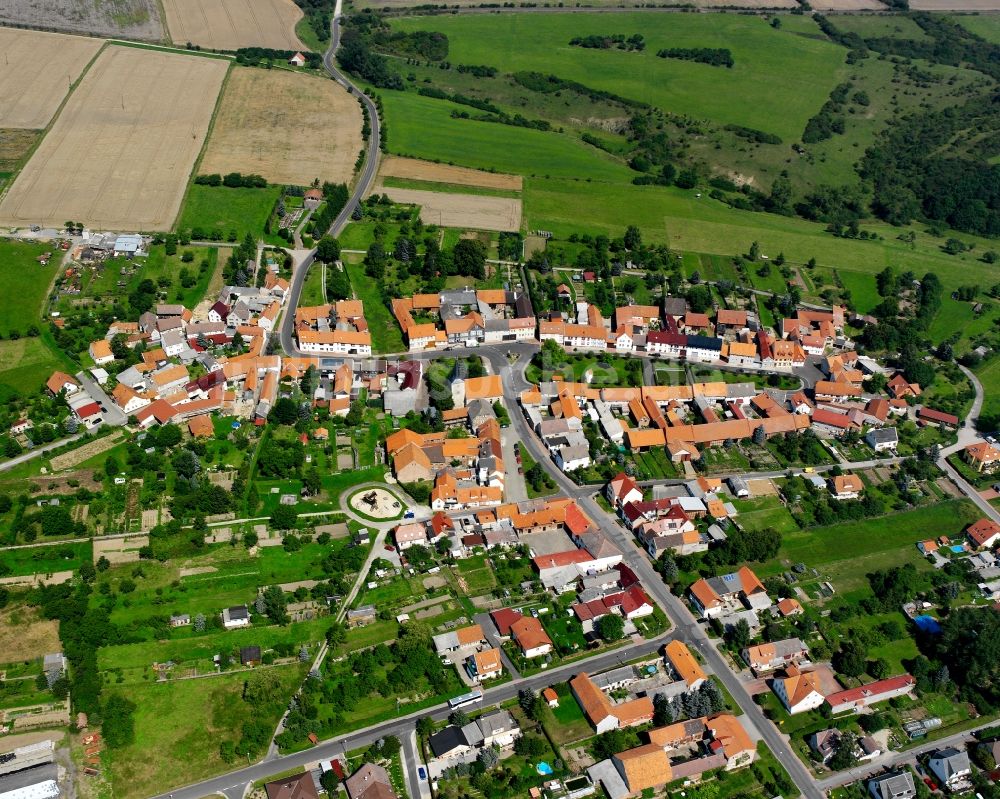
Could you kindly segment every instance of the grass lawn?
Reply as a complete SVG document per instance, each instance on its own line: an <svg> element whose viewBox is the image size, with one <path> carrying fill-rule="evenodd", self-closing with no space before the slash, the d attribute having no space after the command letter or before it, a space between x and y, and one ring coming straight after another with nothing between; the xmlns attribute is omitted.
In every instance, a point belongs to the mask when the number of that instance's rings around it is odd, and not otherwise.
<svg viewBox="0 0 1000 799"><path fill-rule="evenodd" d="M327 616L312 621L293 623L285 627L253 627L195 635L186 638L102 647L98 652L98 666L103 671L114 669L145 669L148 675L152 663L172 660L176 663L199 660L209 660L221 651L236 651L240 646L257 645L266 650L281 642L300 644L318 641L323 637L330 622Z"/></svg>
<svg viewBox="0 0 1000 799"><path fill-rule="evenodd" d="M0 572L9 576L19 576L39 573L44 574L78 569L82 562L92 558L92 548L89 542L69 543L58 546L47 546L34 548L6 550L0 553Z"/></svg>
<svg viewBox="0 0 1000 799"><path fill-rule="evenodd" d="M990 14L965 14L952 16L952 19L963 27L986 40L995 44L1000 44L1000 17ZM841 24L838 19L837 24Z"/></svg>
<svg viewBox="0 0 1000 799"><path fill-rule="evenodd" d="M692 190L647 186L619 185L552 179L528 178L525 182L524 205L528 229L547 229L560 239L583 231L621 236L627 223L639 226L646 241L666 243L679 250L727 256L746 251L752 241L758 241L763 253L783 252L790 264L799 265L815 257L818 265L864 273L875 274L891 264L904 263L918 275L931 271L937 273L947 291L967 283L972 270L981 286L1000 281L1000 267L980 262L975 253L994 247L988 240L962 235L963 240L977 241L976 252L951 257L940 250L943 240L934 237L917 227L914 248L896 238L905 230L883 225L864 226L883 234L882 241L838 239L826 232L824 225L797 218L734 209ZM686 260L686 270L701 269L689 255ZM623 218L620 209L629 209Z"/></svg>
<svg viewBox="0 0 1000 799"><path fill-rule="evenodd" d="M883 300L878 294L875 280L872 274L841 269L837 269L837 274L845 289L850 291L850 297L859 313L868 313Z"/></svg>
<svg viewBox="0 0 1000 799"><path fill-rule="evenodd" d="M354 291L358 298L362 300L372 339L373 351L377 353L401 352L405 350L401 331L389 309L383 302L378 284L366 275L358 257L348 256L344 262Z"/></svg>
<svg viewBox="0 0 1000 799"><path fill-rule="evenodd" d="M249 232L256 236L262 235L264 225L281 191L280 186L270 186L264 189L217 187L192 184L188 190L176 229L180 230L200 228L207 236L213 231L221 232L223 239L232 239L234 232L236 240L242 239L245 233Z"/></svg>
<svg viewBox="0 0 1000 799"><path fill-rule="evenodd" d="M458 561L458 572L466 583L469 596L477 596L493 590L496 586L496 581L490 566L486 561L486 555L479 555Z"/></svg>
<svg viewBox="0 0 1000 799"><path fill-rule="evenodd" d="M747 15L672 15L639 11L616 14L612 19L604 15L556 14L537 15L517 14L403 18L393 22L393 28L404 31L425 30L441 31L449 36L449 60L455 63L493 65L505 72L532 70L572 80L680 114L724 124L735 124L775 133L788 142L797 141L808 119L817 112L837 80L846 56L843 49L821 38L814 22L802 20L802 34L794 27L772 29L763 18ZM647 42L644 52L587 49L568 45L571 37L608 33L642 34ZM730 48L736 64L730 69L674 59L657 58L656 51L668 47Z"/></svg>
<svg viewBox="0 0 1000 799"><path fill-rule="evenodd" d="M559 698L559 707L551 708L546 704L543 710L543 722L547 727L549 732L557 743L563 744L584 739L590 736L593 731L578 703L573 696L567 683L559 683L554 688Z"/></svg>
<svg viewBox="0 0 1000 799"><path fill-rule="evenodd" d="M912 562L918 569L930 569L929 565L916 549L915 543L926 538L954 534L981 515L972 503L964 500L943 502L914 510L866 520L785 533L779 557L759 569L762 577L786 571L788 566L800 562L820 571L822 579L831 581L840 595L867 587L866 573Z"/></svg>
<svg viewBox="0 0 1000 799"><path fill-rule="evenodd" d="M300 301L300 305L307 306L314 306L324 304L323 280L323 270L322 265L318 263L314 263L310 268L304 282Z"/></svg>
<svg viewBox="0 0 1000 799"><path fill-rule="evenodd" d="M766 528L772 528L783 534L793 533L799 530L790 513L777 496L765 496L743 500L734 498L733 503L739 512L738 520L740 524L748 530L758 530Z"/></svg>
<svg viewBox="0 0 1000 799"><path fill-rule="evenodd" d="M25 396L37 393L54 370L67 368L67 360L64 356L58 355L46 344L44 337L0 341L0 396L5 395L5 390ZM76 372L78 368L70 370Z"/></svg>
<svg viewBox="0 0 1000 799"><path fill-rule="evenodd" d="M243 723L255 719L272 727L276 724L285 702L299 685L305 673L305 665L277 668L282 684L281 696L270 706L250 706L241 697L247 674L242 673L211 678L130 687L128 696L138 707L135 716L135 744L108 754L113 795L122 799L152 795L170 787L204 779L233 768L220 759L219 748L221 741L239 741Z"/></svg>
<svg viewBox="0 0 1000 799"><path fill-rule="evenodd" d="M489 170L526 175L545 175L601 181L629 181L634 173L611 156L576 139L560 134L467 119L452 119L451 112L468 108L446 101L422 97L413 93L380 90L386 117L391 133L387 146L392 153ZM472 63L481 63L485 53L480 53Z"/></svg>
<svg viewBox="0 0 1000 799"><path fill-rule="evenodd" d="M0 240L0 280L13 300L16 296L16 302L8 301L0 318L0 334L6 340L11 330L23 334L30 325L38 325L40 321L40 311L50 285L57 270L61 254L54 246L7 240ZM54 256L46 266L42 266L34 259L44 252L54 252Z"/></svg>

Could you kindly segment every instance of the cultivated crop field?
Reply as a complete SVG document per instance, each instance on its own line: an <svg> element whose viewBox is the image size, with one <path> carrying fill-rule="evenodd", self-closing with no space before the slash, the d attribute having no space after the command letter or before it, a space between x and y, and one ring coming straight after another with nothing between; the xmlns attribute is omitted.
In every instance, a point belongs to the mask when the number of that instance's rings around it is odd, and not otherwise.
<svg viewBox="0 0 1000 799"><path fill-rule="evenodd" d="M167 29L174 44L183 45L189 42L209 49L226 50L257 46L283 50L298 50L303 48L293 29L304 14L291 0L164 0Z"/></svg>
<svg viewBox="0 0 1000 799"><path fill-rule="evenodd" d="M109 229L167 230L173 225L192 166L202 145L228 63L215 59L155 52L125 47L109 47L101 54L62 111L59 118L0 203L0 222L13 225L42 224L61 226L66 219L80 220L91 226Z"/></svg>
<svg viewBox="0 0 1000 799"><path fill-rule="evenodd" d="M670 112L724 124L741 125L779 135L787 142L798 140L807 120L819 110L837 80L845 59L844 48L822 39L818 27L809 19L776 30L758 16L703 14L669 14L639 11L613 14L517 14L403 18L392 22L394 31L428 30L449 35L449 61L462 64L486 64L507 72L532 70L569 79L637 101L647 102ZM656 52L667 47L729 48L735 64L730 68L657 57ZM568 41L576 36L642 33L646 43L645 51L597 50L571 46Z"/></svg>
<svg viewBox="0 0 1000 799"><path fill-rule="evenodd" d="M43 3L32 0L0 0L0 24L4 23L104 36L115 36L152 41L160 41L165 37L157 0L65 0L47 0Z"/></svg>
<svg viewBox="0 0 1000 799"><path fill-rule="evenodd" d="M322 181L350 182L361 146L362 115L358 101L332 80L286 71L236 67L230 75L199 172L223 174L234 171L260 174L271 183L309 185L316 177Z"/></svg>
<svg viewBox="0 0 1000 799"><path fill-rule="evenodd" d="M5 62L0 67L0 128L40 129L47 125L69 90L70 81L76 81L86 66L101 48L102 43L95 39L32 31L0 28L0 49L5 53Z"/></svg>
<svg viewBox="0 0 1000 799"><path fill-rule="evenodd" d="M387 195L395 202L420 206L420 218L426 224L433 224L445 227L500 231L516 231L520 229L522 212L521 199L441 192L389 187L383 187L376 192Z"/></svg>
<svg viewBox="0 0 1000 799"><path fill-rule="evenodd" d="M518 175L508 175L413 159L390 156L382 160L379 171L381 177L388 177L502 190L521 191L524 179Z"/></svg>

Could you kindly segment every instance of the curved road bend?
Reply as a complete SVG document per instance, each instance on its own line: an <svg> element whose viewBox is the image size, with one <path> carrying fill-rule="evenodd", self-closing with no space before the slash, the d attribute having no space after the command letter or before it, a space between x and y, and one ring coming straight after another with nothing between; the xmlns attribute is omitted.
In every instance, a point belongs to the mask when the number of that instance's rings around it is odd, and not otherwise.
<svg viewBox="0 0 1000 799"><path fill-rule="evenodd" d="M364 165L353 192L342 210L333 222L327 232L334 236L339 235L349 220L353 212L370 188L377 173L380 149L380 121L374 101L355 85L336 65L335 56L341 38L340 21L343 3L339 0L331 24L331 38L330 45L323 57L324 68L335 81L361 100L368 113L370 128L370 134L365 153ZM291 357L300 355L294 336L295 311L299 302L306 275L315 258L315 247L295 269L290 286L289 299L281 322L279 339L283 352Z"/></svg>

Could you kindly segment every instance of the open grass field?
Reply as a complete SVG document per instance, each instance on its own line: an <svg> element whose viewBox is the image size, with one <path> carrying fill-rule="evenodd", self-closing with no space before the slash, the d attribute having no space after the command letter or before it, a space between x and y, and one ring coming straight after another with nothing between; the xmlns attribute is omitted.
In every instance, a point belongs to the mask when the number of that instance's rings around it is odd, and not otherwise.
<svg viewBox="0 0 1000 799"><path fill-rule="evenodd" d="M33 0L0 0L0 24L31 27L42 27L70 32L153 41L163 41L164 35L159 3L154 0L104 0L100 3L89 0L46 0L45 4Z"/></svg>
<svg viewBox="0 0 1000 799"><path fill-rule="evenodd" d="M50 285L58 269L58 258L54 258L44 267L35 260L41 253L53 251L54 246L2 239L0 243L0 282L18 301L8 303L0 317L0 334L6 339L11 331L17 331L23 334L30 325L40 325L40 312Z"/></svg>
<svg viewBox="0 0 1000 799"><path fill-rule="evenodd" d="M332 80L288 71L236 67L229 77L199 171L206 174L237 171L260 174L272 183L308 186L315 179L333 182L350 182L361 145L362 114L357 100Z"/></svg>
<svg viewBox="0 0 1000 799"><path fill-rule="evenodd" d="M897 15L864 15L850 14L848 15L831 15L831 20L839 30L857 33L864 38L898 38L916 40L930 40L923 30L911 19Z"/></svg>
<svg viewBox="0 0 1000 799"><path fill-rule="evenodd" d="M189 188L176 226L178 230L200 229L205 236L218 231L225 239L234 241L242 237L247 231L259 237L281 191L280 186L270 186L263 189L216 187L192 184Z"/></svg>
<svg viewBox="0 0 1000 799"><path fill-rule="evenodd" d="M163 0L168 32L173 42L179 45L192 43L208 49L233 50L243 47L262 47L280 50L299 50L303 46L295 34L296 23L303 17L302 11L290 0Z"/></svg>
<svg viewBox="0 0 1000 799"><path fill-rule="evenodd" d="M815 256L819 265L875 274L887 266L904 263L917 274L936 272L947 290L968 283L972 269L981 285L991 285L1000 278L1000 268L980 262L974 252L952 257L941 250L944 239L933 238L921 227L912 228L916 235L913 249L898 239L905 229L878 224L864 226L884 236L880 241L837 239L826 232L824 225L796 218L733 209L692 191L671 188L585 183L564 180L528 178L524 193L526 227L553 231L560 238L585 230L620 236L627 224L639 225L646 240L668 243L674 249L725 256L745 252L752 241L758 241L762 252L772 255L782 251L791 263L800 264ZM990 240L962 236L977 243L976 253L991 248Z"/></svg>
<svg viewBox="0 0 1000 799"><path fill-rule="evenodd" d="M822 39L813 21L799 21L811 28L812 36L800 35L796 29L774 29L758 16L679 14L635 11L608 16L600 14L517 14L403 18L393 22L394 30L435 30L449 35L449 60L456 63L493 65L506 72L533 70L570 79L679 114L724 124L735 124L775 133L788 142L798 140L807 120L819 110L829 92L836 84L846 54L842 48ZM645 51L598 50L569 46L572 37L612 33L625 34L641 33L647 42ZM668 47L730 48L735 64L731 69L656 56L658 50Z"/></svg>
<svg viewBox="0 0 1000 799"><path fill-rule="evenodd" d="M916 0L910 8L916 11L933 11L952 12L959 11L982 12L993 12L1000 11L1000 2L996 0Z"/></svg>
<svg viewBox="0 0 1000 799"><path fill-rule="evenodd" d="M16 225L37 223L61 226L66 219L79 220L90 226L113 229L167 230L173 225L192 166L202 146L228 64L220 60L111 46L101 54L62 111L59 118L0 203L0 222Z"/></svg>
<svg viewBox="0 0 1000 799"><path fill-rule="evenodd" d="M400 329L390 311L383 301L378 285L366 276L360 257L354 255L345 257L344 262L356 296L363 301L366 316L372 336L373 351L378 353L401 352L405 350Z"/></svg>
<svg viewBox="0 0 1000 799"><path fill-rule="evenodd" d="M424 182L449 184L510 191L520 191L523 187L523 178L519 175L509 175L483 171L413 159L390 156L382 160L379 167L379 174L381 178L391 177Z"/></svg>
<svg viewBox="0 0 1000 799"><path fill-rule="evenodd" d="M953 20L975 34L993 43L1000 44L1000 15L986 14L953 16Z"/></svg>
<svg viewBox="0 0 1000 799"><path fill-rule="evenodd" d="M62 361L53 352L41 338L22 338L17 340L8 340L0 341L0 386L24 396L30 396L40 390L53 371L63 367Z"/></svg>
<svg viewBox="0 0 1000 799"><path fill-rule="evenodd" d="M375 188L375 193L388 195L396 203L419 205L421 219L424 223L444 227L499 231L517 231L521 229L522 203L520 199L457 193L450 193L384 186Z"/></svg>
<svg viewBox="0 0 1000 799"><path fill-rule="evenodd" d="M131 687L127 695L138 707L135 716L135 743L114 753L109 759L113 795L122 799L152 795L171 787L203 779L231 768L219 757L220 741L239 741L243 724L254 719L273 727L279 718L283 700L288 700L304 675L304 667L296 666L274 667L281 680L282 698L271 707L252 707L241 698L247 674L240 673L205 679L187 680Z"/></svg>
<svg viewBox="0 0 1000 799"><path fill-rule="evenodd" d="M0 66L0 128L15 128L40 129L47 125L69 90L70 82L77 80L87 65L100 49L103 43L94 39L33 31L0 28L0 49L5 53L5 63Z"/></svg>
<svg viewBox="0 0 1000 799"><path fill-rule="evenodd" d="M942 535L957 535L970 522L981 516L973 504L965 500L943 502L919 509L861 521L784 533L779 557L762 568L761 577L786 571L792 565L801 562L820 571L822 579L831 581L839 594L858 591L867 586L866 573L911 562L919 568L931 568L914 546L917 541Z"/></svg>
<svg viewBox="0 0 1000 799"><path fill-rule="evenodd" d="M525 175L549 175L567 178L591 179L595 181L630 181L633 173L623 164L611 156L576 139L570 139L560 134L467 119L453 119L450 112L467 108L453 103L419 96L413 92L380 91L390 132L388 143L389 152L409 157L444 161L478 169Z"/></svg>
<svg viewBox="0 0 1000 799"><path fill-rule="evenodd" d="M4 662L12 662L28 660L53 652L60 651L57 621L44 620L34 608L19 605L9 607L0 612L0 653L4 653L0 659Z"/></svg>
<svg viewBox="0 0 1000 799"><path fill-rule="evenodd" d="M17 576L35 574L45 574L61 571L78 569L81 563L91 560L91 543L69 543L65 545L6 550L0 553L0 563L10 569L9 576Z"/></svg>

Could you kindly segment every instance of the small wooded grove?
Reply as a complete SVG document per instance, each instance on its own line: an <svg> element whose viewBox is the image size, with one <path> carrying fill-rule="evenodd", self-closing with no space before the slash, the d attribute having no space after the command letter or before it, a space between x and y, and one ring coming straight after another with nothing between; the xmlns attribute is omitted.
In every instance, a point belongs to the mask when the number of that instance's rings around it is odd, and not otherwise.
<svg viewBox="0 0 1000 799"><path fill-rule="evenodd" d="M735 63L731 51L727 48L666 48L658 51L657 56L661 58L668 58L693 61L714 66L723 66L731 69Z"/></svg>

